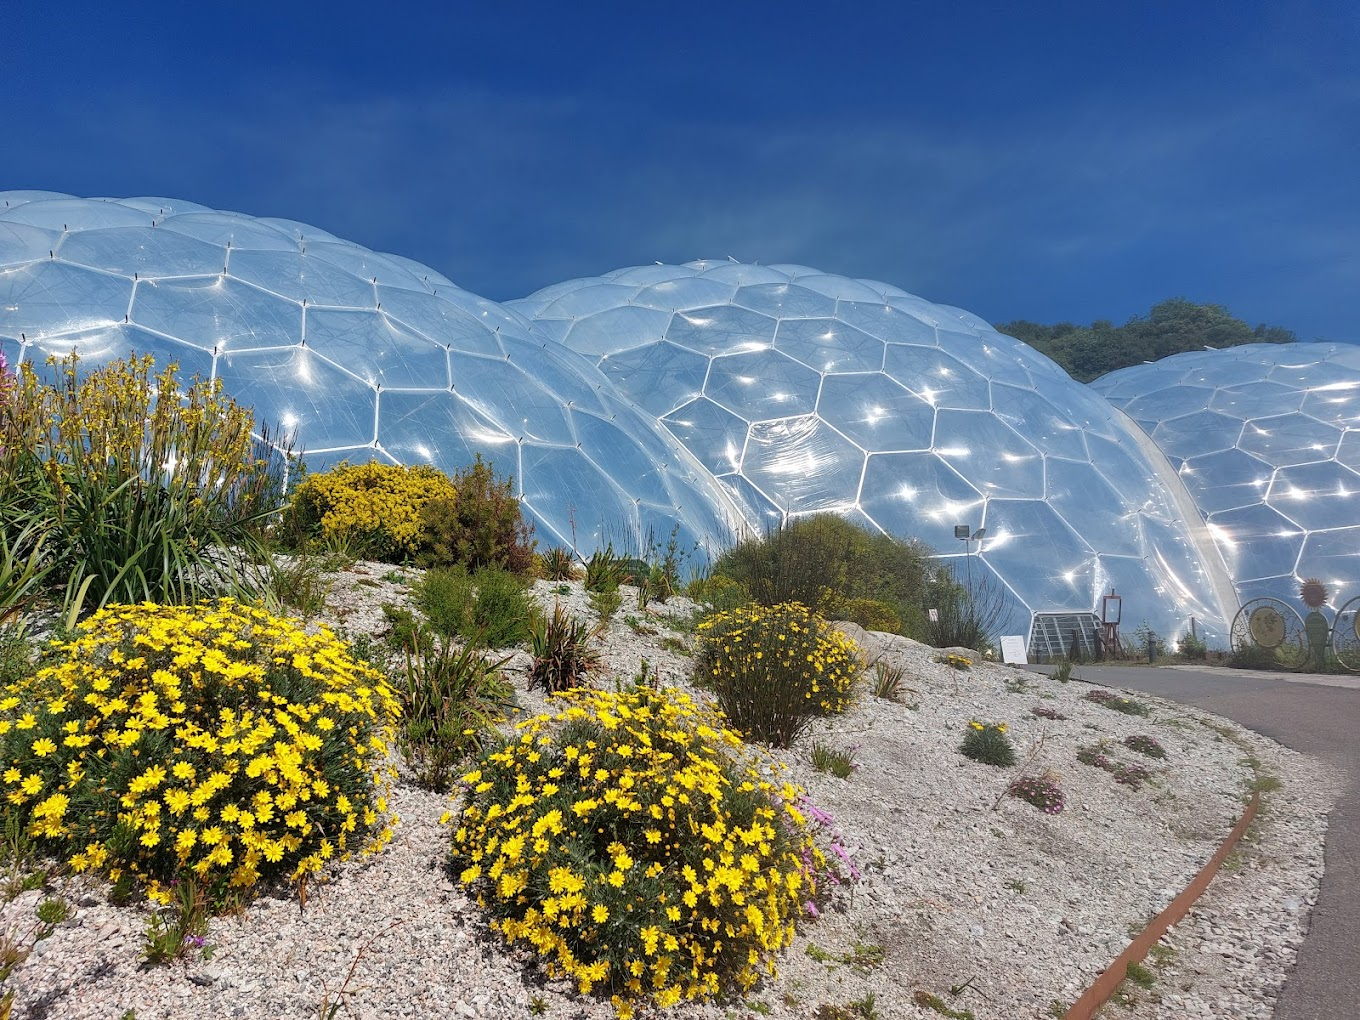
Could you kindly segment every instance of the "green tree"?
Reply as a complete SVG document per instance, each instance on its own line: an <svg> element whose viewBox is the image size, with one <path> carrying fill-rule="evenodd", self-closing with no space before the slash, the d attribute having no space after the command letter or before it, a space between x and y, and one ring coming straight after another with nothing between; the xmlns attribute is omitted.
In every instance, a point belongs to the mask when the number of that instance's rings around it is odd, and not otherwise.
<svg viewBox="0 0 1360 1020"><path fill-rule="evenodd" d="M1180 296L1157 303L1146 316L1135 316L1121 327L1108 320L1096 320L1087 327L1067 322L1049 325L1022 320L997 324L997 330L1020 339L1055 361L1077 380L1085 383L1117 369L1205 347L1222 348L1254 343L1296 343L1297 335L1283 327L1260 324L1253 328L1220 304L1198 304Z"/></svg>

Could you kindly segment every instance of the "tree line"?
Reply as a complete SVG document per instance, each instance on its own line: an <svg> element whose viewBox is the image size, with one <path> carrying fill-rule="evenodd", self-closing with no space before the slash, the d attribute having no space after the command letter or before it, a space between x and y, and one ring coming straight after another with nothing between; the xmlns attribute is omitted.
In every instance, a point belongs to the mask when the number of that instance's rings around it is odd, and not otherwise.
<svg viewBox="0 0 1360 1020"><path fill-rule="evenodd" d="M1282 327L1259 324L1253 327L1218 304L1200 304L1178 297L1159 302L1146 316L1135 316L1120 327L1109 320L1098 320L1087 326L1066 322L1049 325L1020 320L996 324L997 331L1020 339L1058 363L1077 381L1089 382L1105 374L1127 366L1157 360L1186 351L1260 343L1293 343L1299 339L1293 331Z"/></svg>

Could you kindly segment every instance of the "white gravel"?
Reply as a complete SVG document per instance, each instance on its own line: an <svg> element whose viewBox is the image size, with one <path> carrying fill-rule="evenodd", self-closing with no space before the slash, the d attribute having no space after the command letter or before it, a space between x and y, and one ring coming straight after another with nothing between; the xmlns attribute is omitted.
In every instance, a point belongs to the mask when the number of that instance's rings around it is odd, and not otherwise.
<svg viewBox="0 0 1360 1020"><path fill-rule="evenodd" d="M1280 780L1246 841L1194 910L1164 941L1151 989L1129 987L1122 1016L1268 1018L1308 923L1321 878L1327 815L1340 781L1313 760L1217 717L1141 694L1153 717L1128 717L1080 698L1089 688L982 662L963 673L933 661L938 651L903 638L858 632L868 651L906 669L905 705L876 699L865 686L855 710L821 723L782 758L816 805L831 813L864 878L805 929L780 962L778 978L756 988L747 1003L678 1007L673 1016L810 1018L822 1003L846 1006L872 993L879 1017L938 1017L914 1001L919 989L983 1020L1058 1016L1206 862L1243 810L1250 758ZM60 879L53 891L24 893L0 908L0 931L33 950L5 984L16 992L14 1017L71 1018L264 1018L316 1017L325 996L345 991L340 1017L527 1017L541 1005L552 1018L612 1017L607 1003L581 998L490 938L477 909L444 872L449 833L437 820L452 804L401 779L393 794L400 823L390 848L365 864L348 864L301 908L295 898L260 898L241 916L211 921L212 958L153 968L139 967L147 906L114 907L101 883ZM682 598L641 613L629 588L602 643L610 669L600 684L630 680L645 661L661 683L689 687L690 603ZM1062 777L1068 808L1054 817L1000 793L1020 769L1001 770L971 762L956 750L969 719L1008 722L1023 763L1042 736L1046 738L1029 771L1051 770ZM335 578L328 615L353 634L385 630L381 603L405 603L417 571L359 563ZM1169 755L1157 762L1116 747L1114 756L1154 767L1154 780L1136 791L1075 760L1077 746L1139 733L1155 735ZM854 751L857 770L845 781L813 770L808 757L813 740ZM38 940L37 903L55 893L76 907L73 918ZM519 651L509 666L524 712L541 711L547 703L523 683L529 656ZM548 605L558 597L580 616L592 615L578 583L561 597L539 581L534 594ZM1038 720L1029 711L1039 705L1061 711L1066 721Z"/></svg>

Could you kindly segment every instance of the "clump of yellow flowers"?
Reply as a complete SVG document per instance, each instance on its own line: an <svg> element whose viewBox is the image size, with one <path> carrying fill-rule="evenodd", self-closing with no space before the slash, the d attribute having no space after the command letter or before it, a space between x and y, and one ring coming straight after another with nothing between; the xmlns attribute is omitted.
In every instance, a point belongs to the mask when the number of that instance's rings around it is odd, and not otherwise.
<svg viewBox="0 0 1360 1020"><path fill-rule="evenodd" d="M378 559L398 561L415 553L422 538L421 511L432 499L456 499L456 487L446 475L429 465L401 466L372 462L359 465L341 463L323 473L309 476L292 492L287 514L291 526L303 534L351 545L355 550Z"/></svg>
<svg viewBox="0 0 1360 1020"><path fill-rule="evenodd" d="M748 989L763 970L775 973L774 954L792 941L801 904L813 896L814 872L826 861L812 846L805 818L796 805L800 789L773 780L717 712L672 689L641 688L618 693L577 689L560 696L568 705L555 716L541 715L519 725L518 737L486 755L463 780L469 787L453 840L456 865L507 943L528 945L542 957L550 975L572 978L581 994L607 993L619 1017L629 1018L640 1005L666 1006Z"/></svg>
<svg viewBox="0 0 1360 1020"><path fill-rule="evenodd" d="M168 903L170 881L189 875L209 889L249 894L258 883L276 878L303 880L322 871L327 861L379 849L392 838L387 799L392 774L387 759L398 702L379 673L350 657L346 646L325 628L313 634L261 610L226 599L185 607L145 604L108 606L81 624L73 640L56 646L46 668L0 691L0 792L40 845L75 869L140 880L153 900Z"/></svg>
<svg viewBox="0 0 1360 1020"><path fill-rule="evenodd" d="M733 726L752 739L788 748L813 716L840 713L854 702L854 687L864 669L857 645L803 604L790 602L771 606L750 604L712 615L699 625L700 647L695 679L712 686L720 707Z"/></svg>

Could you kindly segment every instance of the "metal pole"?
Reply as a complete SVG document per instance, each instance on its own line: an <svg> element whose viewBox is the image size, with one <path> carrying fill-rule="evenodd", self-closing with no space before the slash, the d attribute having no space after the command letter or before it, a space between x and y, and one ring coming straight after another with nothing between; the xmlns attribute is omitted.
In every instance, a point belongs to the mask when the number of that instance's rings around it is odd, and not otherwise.
<svg viewBox="0 0 1360 1020"><path fill-rule="evenodd" d="M968 576L968 584L969 596L971 599L972 593L971 562L971 539L965 539L966 547L966 556Z"/></svg>

